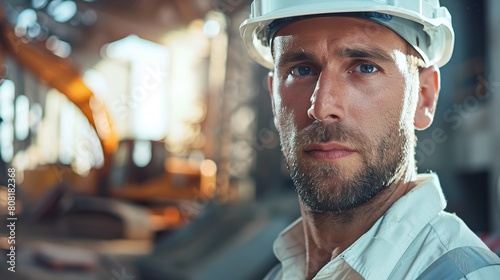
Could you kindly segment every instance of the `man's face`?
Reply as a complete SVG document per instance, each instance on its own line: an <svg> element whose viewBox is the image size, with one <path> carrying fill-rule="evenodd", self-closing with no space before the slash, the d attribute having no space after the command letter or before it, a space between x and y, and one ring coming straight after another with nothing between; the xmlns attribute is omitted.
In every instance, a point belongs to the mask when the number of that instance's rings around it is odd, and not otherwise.
<svg viewBox="0 0 500 280"><path fill-rule="evenodd" d="M390 30L375 23L359 19L339 17L322 17L303 20L292 23L279 30L273 42L275 68L271 82L271 95L276 124L279 130L283 153L302 202L313 211L339 213L364 204L387 187L399 180L413 163L413 151L415 143L413 120L418 96L418 72L416 67L410 67L406 53L408 46L404 40Z"/></svg>

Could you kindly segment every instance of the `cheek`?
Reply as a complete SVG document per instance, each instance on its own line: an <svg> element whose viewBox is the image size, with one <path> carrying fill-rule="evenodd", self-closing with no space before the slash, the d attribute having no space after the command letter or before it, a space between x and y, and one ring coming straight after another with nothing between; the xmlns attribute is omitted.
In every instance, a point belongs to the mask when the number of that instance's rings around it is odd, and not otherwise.
<svg viewBox="0 0 500 280"><path fill-rule="evenodd" d="M351 101L351 106L349 111L352 118L359 120L359 124L368 137L375 139L379 139L382 137L386 137L390 130L399 129L401 126L401 120L406 114L404 107L405 90L400 79L385 80L383 84L377 86L373 85L366 89L360 89L361 95Z"/></svg>
<svg viewBox="0 0 500 280"><path fill-rule="evenodd" d="M405 91L405 104L403 109L403 113L406 115L407 119L406 121L413 127L414 119L416 113L418 102L420 91L420 86L418 78L418 76L417 76L412 79L407 80L408 87Z"/></svg>
<svg viewBox="0 0 500 280"><path fill-rule="evenodd" d="M275 117L277 121L281 122L285 121L294 123L298 129L304 128L313 121L308 117L307 112L310 106L310 100L311 94L309 90L305 89L301 89L283 86L276 86L274 90L273 101L274 103Z"/></svg>

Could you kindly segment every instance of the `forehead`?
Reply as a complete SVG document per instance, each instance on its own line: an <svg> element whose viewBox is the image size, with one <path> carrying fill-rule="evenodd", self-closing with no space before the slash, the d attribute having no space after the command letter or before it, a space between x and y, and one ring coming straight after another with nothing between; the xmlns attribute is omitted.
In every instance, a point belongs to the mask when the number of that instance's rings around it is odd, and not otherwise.
<svg viewBox="0 0 500 280"><path fill-rule="evenodd" d="M273 41L273 52L278 54L288 49L297 47L302 48L309 45L318 47L318 44L330 48L337 46L346 47L350 47L360 45L374 46L391 51L395 49L402 50L406 48L407 44L400 36L388 28L382 25L368 20L348 17L316 17L301 20L290 23L279 30L276 34Z"/></svg>

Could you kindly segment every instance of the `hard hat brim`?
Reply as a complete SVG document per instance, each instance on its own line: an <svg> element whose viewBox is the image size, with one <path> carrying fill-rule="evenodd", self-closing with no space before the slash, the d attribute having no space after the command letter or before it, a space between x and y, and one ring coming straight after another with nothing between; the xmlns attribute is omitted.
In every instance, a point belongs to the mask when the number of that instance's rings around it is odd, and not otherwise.
<svg viewBox="0 0 500 280"><path fill-rule="evenodd" d="M419 24L424 32L429 36L430 43L429 48L425 51L413 41L400 34L407 41L422 55L426 66L436 65L440 67L446 64L451 58L454 45L454 34L451 24L451 17L446 8L442 7L438 11L440 14L433 18L426 17L423 13L417 13L402 7L398 7L387 5L379 5L367 7L366 3L355 1L339 1L333 6L331 2L319 1L313 5L308 2L301 1L301 4L279 7L273 10L272 7L267 11L261 12L253 10L254 14L240 25L240 33L243 39L251 57L260 64L267 68L272 69L274 66L273 58L269 47L266 41L267 26L276 19L308 15L335 14L358 12L376 12L390 15Z"/></svg>

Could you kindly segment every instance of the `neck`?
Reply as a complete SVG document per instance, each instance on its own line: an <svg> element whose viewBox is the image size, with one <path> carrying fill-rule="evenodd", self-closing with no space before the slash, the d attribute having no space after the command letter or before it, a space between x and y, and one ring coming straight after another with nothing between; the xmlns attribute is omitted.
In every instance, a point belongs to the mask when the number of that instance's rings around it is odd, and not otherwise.
<svg viewBox="0 0 500 280"><path fill-rule="evenodd" d="M306 273L307 279L312 279L323 266L340 254L371 228L376 221L400 198L416 186L416 173L408 175L402 176L401 179L393 184L373 198L370 202L361 206L341 213L317 213L312 211L301 202L300 204L305 236L306 252Z"/></svg>

